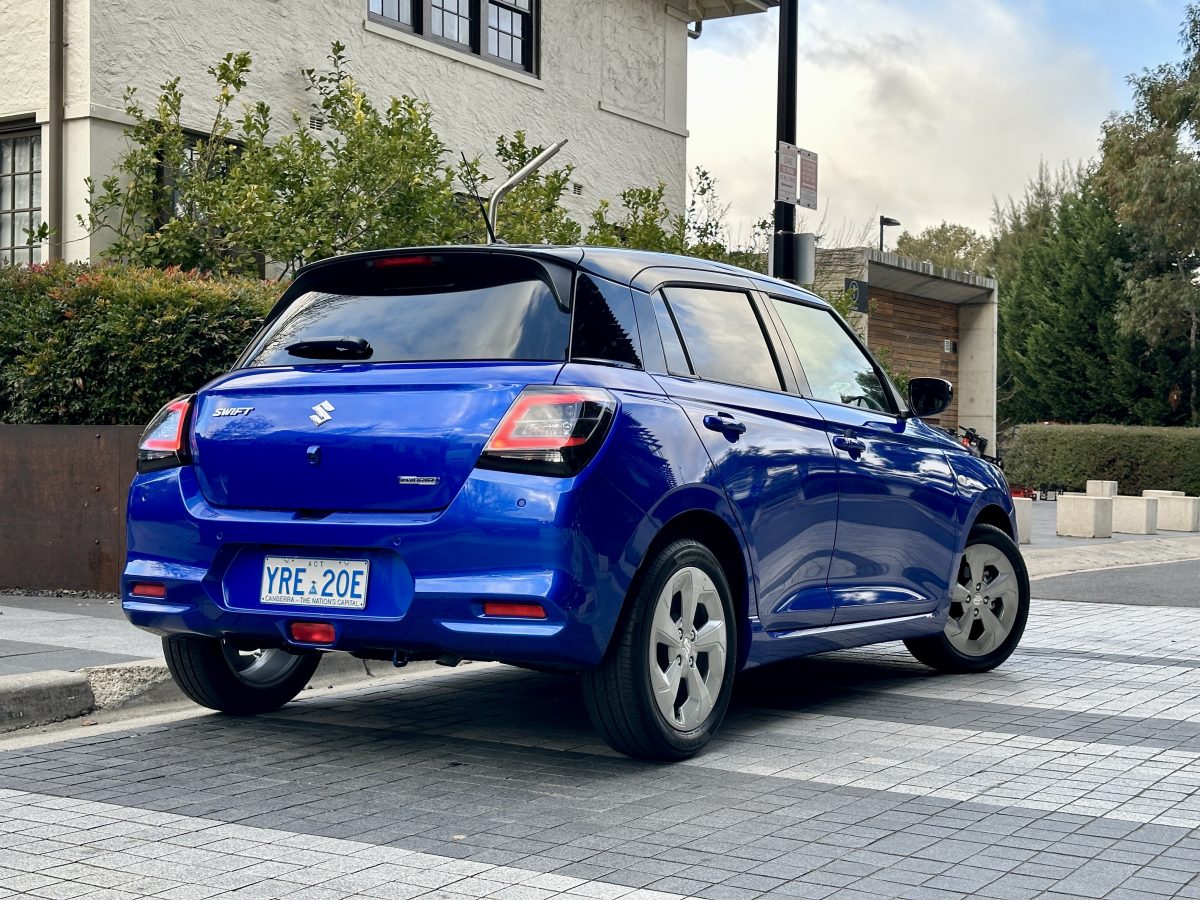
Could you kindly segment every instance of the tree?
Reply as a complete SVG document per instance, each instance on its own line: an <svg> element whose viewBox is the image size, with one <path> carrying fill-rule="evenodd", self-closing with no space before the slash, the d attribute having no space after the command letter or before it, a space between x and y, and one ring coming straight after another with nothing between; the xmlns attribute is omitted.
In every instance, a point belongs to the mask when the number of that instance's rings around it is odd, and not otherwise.
<svg viewBox="0 0 1200 900"><path fill-rule="evenodd" d="M996 207L994 266L1000 285L1001 418L1012 423L1047 420L1094 423L1163 424L1173 420L1169 400L1176 363L1167 347L1150 348L1139 336L1120 331L1114 318L1125 292L1120 268L1132 255L1125 232L1118 225L1092 170L1051 172L1043 165L1021 199Z"/></svg>
<svg viewBox="0 0 1200 900"><path fill-rule="evenodd" d="M943 221L940 225L928 227L916 235L904 230L896 241L896 252L900 255L926 261L945 268L983 274L989 267L991 240L966 226Z"/></svg>
<svg viewBox="0 0 1200 900"><path fill-rule="evenodd" d="M1112 117L1104 124L1099 182L1111 201L1116 220L1128 236L1131 253L1122 268L1124 295L1116 317L1126 331L1139 334L1157 347L1182 336L1188 344L1187 395L1189 424L1200 425L1200 402L1197 349L1200 330L1200 94L1200 4L1188 5L1181 35L1184 60L1162 65L1130 79L1134 92L1134 109Z"/></svg>

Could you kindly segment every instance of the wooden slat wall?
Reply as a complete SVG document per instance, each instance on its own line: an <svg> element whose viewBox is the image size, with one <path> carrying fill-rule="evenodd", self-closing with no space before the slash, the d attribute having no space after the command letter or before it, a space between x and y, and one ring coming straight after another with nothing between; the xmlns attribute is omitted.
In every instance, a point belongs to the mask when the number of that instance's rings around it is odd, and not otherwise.
<svg viewBox="0 0 1200 900"><path fill-rule="evenodd" d="M926 376L943 377L958 385L958 354L944 352L944 340L958 341L958 309L955 305L879 289L872 287L868 337L868 345L874 353L885 347L895 368L912 376ZM957 427L957 391L954 402L940 417L928 419L929 423L952 429Z"/></svg>

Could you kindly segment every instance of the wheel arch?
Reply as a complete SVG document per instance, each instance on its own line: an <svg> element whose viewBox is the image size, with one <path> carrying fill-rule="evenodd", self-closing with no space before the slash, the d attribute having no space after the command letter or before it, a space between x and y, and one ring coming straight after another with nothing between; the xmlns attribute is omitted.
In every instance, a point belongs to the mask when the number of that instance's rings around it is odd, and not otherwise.
<svg viewBox="0 0 1200 900"><path fill-rule="evenodd" d="M733 593L733 600L738 619L736 630L738 642L737 664L739 669L744 665L750 646L750 632L748 622L752 607L753 589L750 562L735 525L727 521L716 512L708 509L694 508L677 513L662 524L644 551L622 606L621 619L628 615L632 599L640 588L645 572L661 550L675 540L690 539L702 544L712 552L722 567Z"/></svg>
<svg viewBox="0 0 1200 900"><path fill-rule="evenodd" d="M985 504L979 509L971 523L969 531L980 525L988 525L998 528L1015 541L1017 538L1011 517L999 504L993 502Z"/></svg>

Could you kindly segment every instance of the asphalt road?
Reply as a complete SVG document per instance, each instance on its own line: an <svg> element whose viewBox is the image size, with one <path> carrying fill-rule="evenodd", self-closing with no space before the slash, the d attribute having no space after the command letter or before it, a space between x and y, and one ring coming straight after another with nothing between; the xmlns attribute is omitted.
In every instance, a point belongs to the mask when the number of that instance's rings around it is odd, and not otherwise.
<svg viewBox="0 0 1200 900"><path fill-rule="evenodd" d="M1072 574L1039 579L1032 583L1032 594L1035 599L1173 607L1200 608L1200 560L1133 567Z"/></svg>

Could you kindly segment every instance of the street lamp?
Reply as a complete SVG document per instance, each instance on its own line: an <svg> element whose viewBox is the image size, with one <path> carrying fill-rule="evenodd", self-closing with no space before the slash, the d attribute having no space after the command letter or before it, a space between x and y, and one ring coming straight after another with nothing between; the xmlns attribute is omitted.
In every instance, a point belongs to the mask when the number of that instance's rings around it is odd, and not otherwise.
<svg viewBox="0 0 1200 900"><path fill-rule="evenodd" d="M899 220L886 216L880 214L879 221L880 230L879 245L879 249L882 253L884 249L884 228L902 225Z"/></svg>

